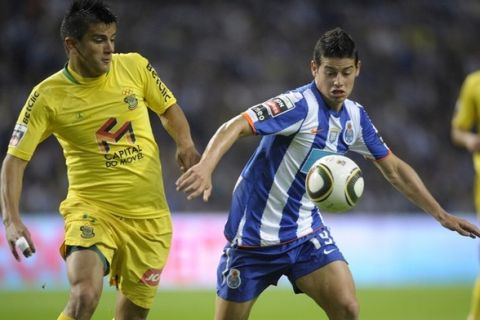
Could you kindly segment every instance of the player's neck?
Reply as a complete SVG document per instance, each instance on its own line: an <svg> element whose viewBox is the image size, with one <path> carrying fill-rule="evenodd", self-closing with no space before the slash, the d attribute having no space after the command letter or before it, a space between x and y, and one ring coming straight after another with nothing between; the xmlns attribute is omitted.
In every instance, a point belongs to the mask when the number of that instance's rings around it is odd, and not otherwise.
<svg viewBox="0 0 480 320"><path fill-rule="evenodd" d="M84 79L91 79L98 78L105 75L107 73L100 73L91 71L89 67L73 58L70 58L68 62L68 69Z"/></svg>

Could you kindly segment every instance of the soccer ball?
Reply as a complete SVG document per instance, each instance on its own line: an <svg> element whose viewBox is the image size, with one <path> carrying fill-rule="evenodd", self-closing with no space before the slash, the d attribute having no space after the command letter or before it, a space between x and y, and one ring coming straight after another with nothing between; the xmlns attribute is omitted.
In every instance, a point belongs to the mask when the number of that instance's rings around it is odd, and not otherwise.
<svg viewBox="0 0 480 320"><path fill-rule="evenodd" d="M309 170L306 177L305 186L307 195L311 200L321 211L334 212L342 212L353 208L363 193L364 185L364 181L361 170L354 161L344 156L335 154L325 156L316 161Z"/></svg>

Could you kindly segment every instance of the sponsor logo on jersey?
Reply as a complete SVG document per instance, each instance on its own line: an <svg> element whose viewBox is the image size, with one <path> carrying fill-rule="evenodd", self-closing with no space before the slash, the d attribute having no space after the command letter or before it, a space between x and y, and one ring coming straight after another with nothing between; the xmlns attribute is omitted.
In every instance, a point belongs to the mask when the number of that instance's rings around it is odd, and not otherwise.
<svg viewBox="0 0 480 320"><path fill-rule="evenodd" d="M9 146L13 146L13 147L17 146L19 142L20 142L24 135L27 130L27 126L23 124L18 123L16 124L9 143Z"/></svg>
<svg viewBox="0 0 480 320"><path fill-rule="evenodd" d="M345 129L343 135L343 139L346 144L349 145L353 144L354 142L355 137L353 127L353 122L350 120L348 120L345 124Z"/></svg>
<svg viewBox="0 0 480 320"><path fill-rule="evenodd" d="M109 118L104 124L96 133L96 137L100 150L104 153L105 165L107 167L115 167L119 165L128 165L136 161L145 158L140 145L133 145L136 141L134 130L131 121L127 121L118 129L114 131L113 130L117 123L116 118ZM110 152L111 148L111 144L114 144L123 138L124 136L132 146L125 147L122 149L114 152Z"/></svg>
<svg viewBox="0 0 480 320"><path fill-rule="evenodd" d="M118 142L121 138L125 136L132 145L136 140L131 121L128 121L121 125L120 128L113 132L112 133L112 129L116 126L117 122L116 118L109 118L104 124L96 133L96 139L101 151L107 153L110 149L109 143L114 143Z"/></svg>
<svg viewBox="0 0 480 320"><path fill-rule="evenodd" d="M279 115L280 114L285 112L288 111L294 107L294 104L286 97L277 97L266 102L267 106L270 108L272 116L274 117Z"/></svg>
<svg viewBox="0 0 480 320"><path fill-rule="evenodd" d="M106 167L115 167L119 165L127 165L144 158L144 153L143 155L142 149L140 145L128 147L113 153L107 153L104 155L105 163Z"/></svg>
<svg viewBox="0 0 480 320"><path fill-rule="evenodd" d="M227 286L232 289L236 289L240 287L241 283L240 271L238 269L232 268L229 272L226 279Z"/></svg>
<svg viewBox="0 0 480 320"><path fill-rule="evenodd" d="M81 235L82 238L87 239L93 238L95 236L94 229L92 226L88 225L84 225L80 227Z"/></svg>
<svg viewBox="0 0 480 320"><path fill-rule="evenodd" d="M150 73L155 81L155 82L161 93L164 99L164 102L166 102L170 99L172 98L171 94L167 87L165 85L160 79L158 75L153 67L149 62L146 68Z"/></svg>
<svg viewBox="0 0 480 320"><path fill-rule="evenodd" d="M254 112L258 119L258 121L264 121L273 117L275 117L294 108L295 105L291 102L289 98L285 96L279 96L260 104L253 107L250 109Z"/></svg>
<svg viewBox="0 0 480 320"><path fill-rule="evenodd" d="M149 286L155 287L159 285L161 273L162 273L162 269L148 269L143 275L140 281L145 284Z"/></svg>
<svg viewBox="0 0 480 320"><path fill-rule="evenodd" d="M30 96L25 108L24 116L22 122L26 125L28 125L30 119L31 113L35 103L40 95L38 92L39 91L34 91Z"/></svg>
<svg viewBox="0 0 480 320"><path fill-rule="evenodd" d="M264 104L260 104L253 107L251 109L254 113L259 121L263 121L268 119L271 118L266 106Z"/></svg>

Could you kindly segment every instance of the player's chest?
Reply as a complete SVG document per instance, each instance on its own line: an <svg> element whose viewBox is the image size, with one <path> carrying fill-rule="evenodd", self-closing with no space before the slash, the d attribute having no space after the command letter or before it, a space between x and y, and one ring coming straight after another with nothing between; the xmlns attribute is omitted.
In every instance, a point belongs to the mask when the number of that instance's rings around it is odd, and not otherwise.
<svg viewBox="0 0 480 320"><path fill-rule="evenodd" d="M316 148L329 148L333 151L338 150L339 146L342 150L346 150L350 145L354 144L360 134L361 129L359 124L354 122L348 115L334 116L321 114L315 121L306 122L299 133L298 139L304 142L307 146L312 145Z"/></svg>
<svg viewBox="0 0 480 320"><path fill-rule="evenodd" d="M132 133L148 126L148 113L142 92L134 87L126 86L115 88L106 88L102 90L94 89L87 89L79 91L74 91L66 95L55 117L54 124L54 131L61 136L72 141L82 144L86 144L94 142L94 137L105 136L109 137L113 136L119 139L128 133Z"/></svg>
<svg viewBox="0 0 480 320"><path fill-rule="evenodd" d="M115 118L121 120L133 120L146 114L146 106L144 100L143 93L139 90L133 87L126 86L117 88L93 89L76 90L66 95L58 109L55 119L55 126L59 128L64 128L80 126L98 125L98 123L104 121L109 118Z"/></svg>

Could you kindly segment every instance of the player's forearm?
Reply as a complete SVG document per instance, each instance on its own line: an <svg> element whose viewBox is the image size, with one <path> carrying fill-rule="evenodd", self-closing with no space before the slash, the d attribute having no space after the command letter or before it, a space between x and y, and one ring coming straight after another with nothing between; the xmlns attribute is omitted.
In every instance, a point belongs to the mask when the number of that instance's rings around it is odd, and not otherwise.
<svg viewBox="0 0 480 320"><path fill-rule="evenodd" d="M240 115L225 123L221 126L210 140L202 156L201 161L211 168L211 172L215 168L220 160L224 155L240 137L251 134L251 131L246 120Z"/></svg>
<svg viewBox="0 0 480 320"><path fill-rule="evenodd" d="M23 175L27 162L10 155L7 155L3 162L0 178L1 184L1 197L2 219L4 224L7 225L13 222L20 221L19 205L22 186Z"/></svg>
<svg viewBox="0 0 480 320"><path fill-rule="evenodd" d="M480 137L475 133L460 129L456 128L452 128L451 133L451 138L453 143L458 146L463 147L470 151L471 152L479 151L480 149Z"/></svg>
<svg viewBox="0 0 480 320"><path fill-rule="evenodd" d="M432 215L435 219L440 220L445 213L439 204L428 190L419 176L413 168L406 163L399 159L396 170L395 169L391 175L385 174L388 181L409 200L422 210Z"/></svg>
<svg viewBox="0 0 480 320"><path fill-rule="evenodd" d="M191 136L190 127L184 113L180 107L176 104L168 109L160 118L165 129L175 142L178 148L183 149L189 148L194 146L194 144Z"/></svg>

